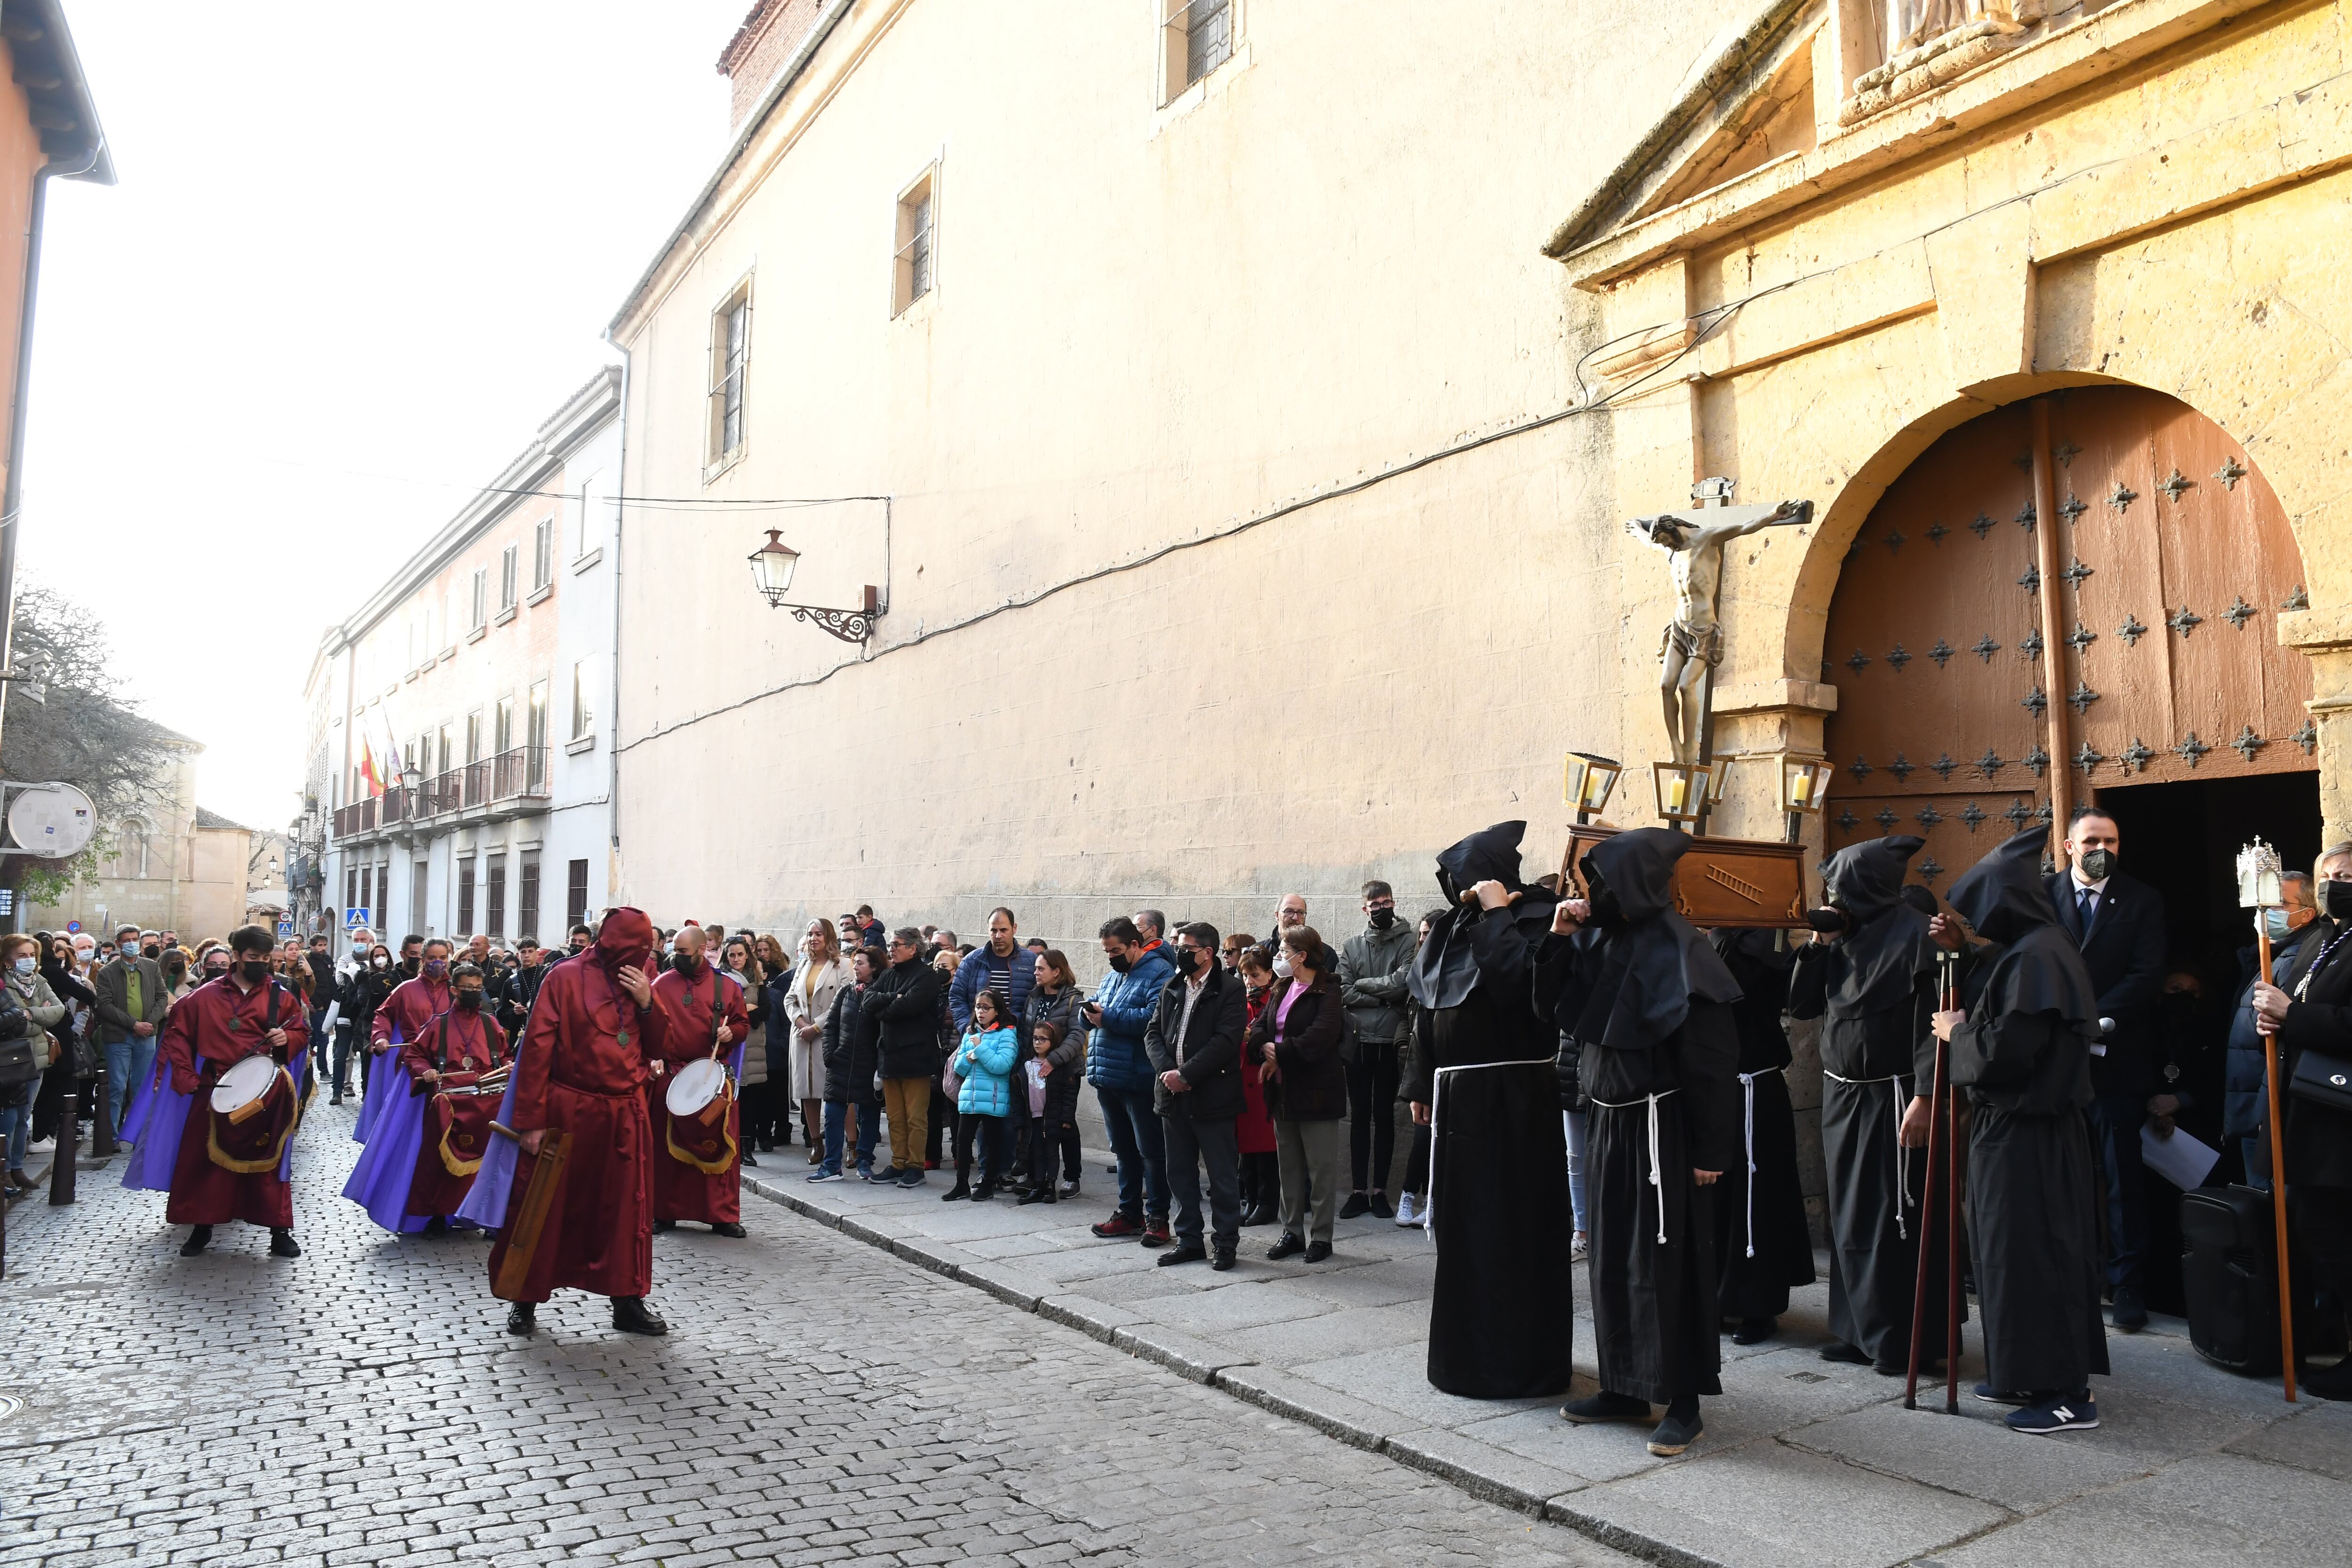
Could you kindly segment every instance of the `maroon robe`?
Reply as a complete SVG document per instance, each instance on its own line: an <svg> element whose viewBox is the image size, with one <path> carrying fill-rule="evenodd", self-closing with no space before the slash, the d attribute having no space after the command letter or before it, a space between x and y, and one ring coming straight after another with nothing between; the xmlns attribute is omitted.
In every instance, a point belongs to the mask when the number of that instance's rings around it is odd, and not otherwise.
<svg viewBox="0 0 2352 1568"><path fill-rule="evenodd" d="M427 1025L452 1006L454 994L446 976L436 982L420 975L402 982L391 991L374 1015L372 1026L373 1047L380 1053L393 1046L392 1032L396 1023L402 1045L415 1039Z"/></svg>
<svg viewBox="0 0 2352 1568"><path fill-rule="evenodd" d="M208 1152L212 1092L223 1069L254 1054L270 1054L278 1063L299 1062L309 1043L305 1006L299 993L271 981L242 992L234 979L223 978L198 985L170 1007L158 1049L160 1060L170 1068L173 1089L194 1096L189 1102L166 1207L167 1224L217 1225L235 1219L275 1228L290 1228L292 1222L290 1183L280 1178L281 1162L259 1173L237 1173L215 1163ZM278 992L277 1027L285 1032L287 1047L274 1049L266 1041L271 990Z"/></svg>
<svg viewBox="0 0 2352 1568"><path fill-rule="evenodd" d="M533 1007L517 1056L511 1115L517 1132L561 1127L572 1136L562 1187L547 1216L529 1276L514 1300L539 1302L565 1287L613 1297L643 1297L650 1289L652 1135L643 1091L665 1036L661 999L642 1011L608 969L648 963L651 927L633 910L609 913L596 946L550 969ZM494 1283L499 1277L513 1222L525 1199L538 1161L527 1152L517 1159L503 1229L488 1265ZM625 915L636 915L631 930L614 930Z"/></svg>
<svg viewBox="0 0 2352 1568"><path fill-rule="evenodd" d="M740 1108L731 1092L726 1112L726 1139L735 1152L725 1171L712 1175L670 1153L669 1117L665 1098L669 1077L656 1079L647 1089L654 1145L654 1217L657 1220L688 1220L709 1224L740 1223ZM706 960L691 984L674 969L656 977L652 989L667 1017L662 1052L670 1076L689 1063L712 1056L715 1034L712 1013L718 990L728 994L719 1016L729 1030L729 1044L717 1049L720 1060L731 1062L748 1035L751 1024L741 986L717 973ZM687 1146L690 1136L682 1130L677 1142Z"/></svg>
<svg viewBox="0 0 2352 1568"><path fill-rule="evenodd" d="M471 1085L506 1056L504 1032L487 1013L454 1009L446 1015L446 1063L442 1020L436 1020L401 1047L400 1057L413 1083L425 1084L425 1073L438 1071L440 1087L455 1088ZM474 1183L474 1173L457 1175L449 1172L439 1149L443 1129L436 1125L428 1101L425 1139L419 1150L405 1209L410 1215L446 1217L455 1214ZM487 1097L470 1108L472 1120L482 1123L481 1136L488 1137L487 1121L497 1101Z"/></svg>

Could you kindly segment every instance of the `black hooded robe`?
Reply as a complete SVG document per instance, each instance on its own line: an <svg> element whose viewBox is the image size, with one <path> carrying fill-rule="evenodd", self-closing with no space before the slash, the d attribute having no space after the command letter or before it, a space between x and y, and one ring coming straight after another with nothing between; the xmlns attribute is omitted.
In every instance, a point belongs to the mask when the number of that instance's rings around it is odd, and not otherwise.
<svg viewBox="0 0 2352 1568"><path fill-rule="evenodd" d="M1577 1037L1588 1102L1586 1163L1590 1285L1601 1388L1662 1405L1685 1394L1719 1394L1720 1342L1714 1187L1696 1184L1694 1168L1727 1173L1743 1161L1736 1027L1730 1009L1740 990L1717 953L1672 906L1671 872L1690 840L1677 830L1645 828L1620 833L1588 850L1584 862L1615 896L1616 917L1547 944L1538 967L1538 999L1557 1026Z"/></svg>
<svg viewBox="0 0 2352 1568"><path fill-rule="evenodd" d="M1549 1396L1568 1387L1573 1370L1572 1213L1566 1176L1566 1146L1553 1062L1557 1041L1533 1011L1531 997L1534 949L1548 931L1556 898L1518 880L1518 846L1526 824L1511 821L1472 835L1438 857L1440 887L1448 907L1414 958L1407 985L1415 1005L1412 1045L1400 1096L1433 1107L1427 1226L1437 1252L1426 1367L1431 1385L1459 1397L1495 1399ZM1517 904L1492 911L1460 905L1457 895L1489 879L1522 894Z"/></svg>
<svg viewBox="0 0 2352 1568"><path fill-rule="evenodd" d="M1830 1237L1829 1327L1837 1339L1864 1352L1882 1369L1906 1366L1922 1235L1926 1151L1899 1145L1900 1121L1914 1097L1933 1089L1936 963L1927 916L1902 901L1900 892L1907 861L1925 841L1908 835L1851 845L1830 858L1825 880L1829 897L1854 922L1839 941L1801 947L1790 991L1791 1016L1824 1019L1821 1046L1823 1072L1822 1121ZM1939 1245L1930 1261L1927 1306L1922 1321L1923 1364L1932 1364L1947 1341L1948 1247Z"/></svg>
<svg viewBox="0 0 2352 1568"><path fill-rule="evenodd" d="M2109 1372L2100 1300L2102 1260L2096 1210L2103 1198L2084 1110L2092 1099L2089 1046L2097 1014L2096 994L2075 944L2056 923L2039 874L2049 830L2032 827L1987 857L1953 884L1949 900L1978 935L2000 946L1975 955L1967 1020L1955 1030L1948 1048L1952 1081L1967 1088L1974 1110L1968 1171L1969 1222L1990 1384L2014 1393L2080 1396L2090 1374Z"/></svg>
<svg viewBox="0 0 2352 1568"><path fill-rule="evenodd" d="M1811 1285L1817 1278L1800 1177L1792 1106L1784 1073L1792 1057L1780 1016L1794 952L1770 931L1718 931L1709 940L1744 994L1732 1007L1739 1053L1737 1067L1745 1157L1725 1171L1714 1194L1721 1316L1735 1321L1774 1318L1788 1310L1790 1288Z"/></svg>

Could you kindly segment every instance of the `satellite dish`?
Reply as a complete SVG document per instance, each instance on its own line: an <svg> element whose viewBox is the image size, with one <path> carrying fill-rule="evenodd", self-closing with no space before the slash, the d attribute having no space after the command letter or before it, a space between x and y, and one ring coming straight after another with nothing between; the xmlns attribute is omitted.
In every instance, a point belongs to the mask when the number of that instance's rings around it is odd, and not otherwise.
<svg viewBox="0 0 2352 1568"><path fill-rule="evenodd" d="M84 793L68 784L52 783L23 788L7 808L6 824L16 851L49 858L71 858L86 847L95 833L94 805Z"/></svg>

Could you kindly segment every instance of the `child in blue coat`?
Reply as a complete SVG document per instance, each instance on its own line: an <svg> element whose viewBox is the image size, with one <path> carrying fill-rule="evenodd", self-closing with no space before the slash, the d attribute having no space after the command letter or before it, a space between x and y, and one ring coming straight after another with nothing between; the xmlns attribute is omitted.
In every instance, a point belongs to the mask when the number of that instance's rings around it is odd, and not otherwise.
<svg viewBox="0 0 2352 1568"><path fill-rule="evenodd" d="M971 1026L950 1058L948 1069L961 1077L955 1143L956 1182L941 1201L993 1199L1008 1162L1013 1070L1020 1055L1019 1036L1009 1004L997 991L977 993L972 1003ZM982 1180L975 1192L969 1184L974 1138L984 1138Z"/></svg>

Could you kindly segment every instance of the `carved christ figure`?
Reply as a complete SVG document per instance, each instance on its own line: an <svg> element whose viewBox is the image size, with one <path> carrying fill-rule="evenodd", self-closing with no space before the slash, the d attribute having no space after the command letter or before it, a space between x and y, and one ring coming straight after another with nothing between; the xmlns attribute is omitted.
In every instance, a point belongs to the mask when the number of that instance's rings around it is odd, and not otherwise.
<svg viewBox="0 0 2352 1568"><path fill-rule="evenodd" d="M1676 612L1662 637L1660 687L1664 721L1675 763L1695 763L1700 739L1702 681L1722 660L1722 628L1715 612L1725 547L1729 540L1777 524L1801 524L1811 521L1811 501L1788 500L1776 506L1717 506L1632 520L1628 527L1668 552L1676 596Z"/></svg>

